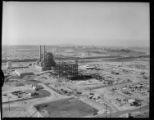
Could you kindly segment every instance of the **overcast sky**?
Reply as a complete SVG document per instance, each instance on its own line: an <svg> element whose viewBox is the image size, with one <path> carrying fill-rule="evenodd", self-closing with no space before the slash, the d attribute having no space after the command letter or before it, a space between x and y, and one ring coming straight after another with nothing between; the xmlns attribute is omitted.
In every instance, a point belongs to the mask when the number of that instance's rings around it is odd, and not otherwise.
<svg viewBox="0 0 154 120"><path fill-rule="evenodd" d="M91 45L114 46L149 46L150 33L149 30L149 3L124 3L116 2L118 3L98 2L38 2L3 2L3 19L2 44L7 45L37 45L41 44L52 45L64 44L85 45Z"/></svg>

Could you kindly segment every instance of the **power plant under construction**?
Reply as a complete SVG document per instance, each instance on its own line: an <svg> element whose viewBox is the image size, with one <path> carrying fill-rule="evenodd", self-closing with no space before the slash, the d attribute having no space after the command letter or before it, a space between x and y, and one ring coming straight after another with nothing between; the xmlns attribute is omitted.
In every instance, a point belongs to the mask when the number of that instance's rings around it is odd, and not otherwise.
<svg viewBox="0 0 154 120"><path fill-rule="evenodd" d="M91 78L91 76L87 75L82 75L82 74L78 72L78 59L75 59L74 62L68 62L70 63L62 61L58 62L55 62L53 54L51 52L47 52L46 49L45 45L44 47L43 45L43 52L42 50L42 46L40 46L39 52L40 50L39 55L40 57L35 66L36 68L41 70L42 71L50 70L54 70L55 74L59 77L63 77L74 80L81 79Z"/></svg>

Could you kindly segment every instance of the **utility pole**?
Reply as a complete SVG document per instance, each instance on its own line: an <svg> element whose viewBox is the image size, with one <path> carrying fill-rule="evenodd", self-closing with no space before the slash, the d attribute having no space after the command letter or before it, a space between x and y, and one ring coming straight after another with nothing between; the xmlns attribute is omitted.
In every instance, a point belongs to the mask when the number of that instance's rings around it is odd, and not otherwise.
<svg viewBox="0 0 154 120"><path fill-rule="evenodd" d="M107 104L105 104L106 106L106 119L107 117Z"/></svg>
<svg viewBox="0 0 154 120"><path fill-rule="evenodd" d="M11 97L8 97L9 107L9 113L10 111L10 102L9 98Z"/></svg>
<svg viewBox="0 0 154 120"><path fill-rule="evenodd" d="M109 109L110 115L110 119L111 117L111 109Z"/></svg>
<svg viewBox="0 0 154 120"><path fill-rule="evenodd" d="M141 111L141 104L140 106L140 113Z"/></svg>

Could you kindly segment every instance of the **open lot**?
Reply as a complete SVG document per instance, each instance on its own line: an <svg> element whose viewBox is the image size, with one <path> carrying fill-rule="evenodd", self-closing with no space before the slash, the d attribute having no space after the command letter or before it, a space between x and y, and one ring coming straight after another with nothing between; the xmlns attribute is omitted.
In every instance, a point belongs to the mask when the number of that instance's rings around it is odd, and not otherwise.
<svg viewBox="0 0 154 120"><path fill-rule="evenodd" d="M97 110L84 103L83 102L73 98L69 98L69 99L60 100L53 102L43 104L35 106L37 109L38 110L45 116L43 117L81 117L93 114L96 114L97 112Z"/></svg>

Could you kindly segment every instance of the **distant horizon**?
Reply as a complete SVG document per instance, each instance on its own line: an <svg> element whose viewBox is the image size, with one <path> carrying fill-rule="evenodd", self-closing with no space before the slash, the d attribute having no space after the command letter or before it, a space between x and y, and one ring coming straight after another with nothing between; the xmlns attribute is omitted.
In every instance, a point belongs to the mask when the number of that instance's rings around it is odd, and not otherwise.
<svg viewBox="0 0 154 120"><path fill-rule="evenodd" d="M101 45L82 45L68 44L53 44L49 45L45 45L45 46L59 46L63 47L68 46L81 46L94 47L112 47L119 48L117 47L128 48L150 48L150 46L117 46L107 45L109 46ZM14 45L16 44L12 45L4 45L4 44L1 46L41 46L39 45L44 46L44 45L45 44L34 44L36 45L32 44L18 44Z"/></svg>

